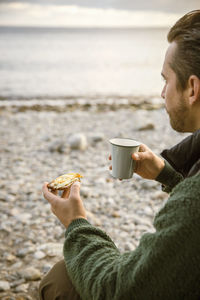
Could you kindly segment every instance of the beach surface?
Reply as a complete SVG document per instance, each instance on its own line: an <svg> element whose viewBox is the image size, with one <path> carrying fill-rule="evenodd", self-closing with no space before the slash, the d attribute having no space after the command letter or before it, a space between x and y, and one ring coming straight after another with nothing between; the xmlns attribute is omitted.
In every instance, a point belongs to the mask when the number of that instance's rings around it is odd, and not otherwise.
<svg viewBox="0 0 200 300"><path fill-rule="evenodd" d="M95 226L100 227L108 233L122 252L135 250L144 231L155 231L152 224L155 215L164 204L167 198L167 194L162 192L160 184L154 181L145 180L134 174L133 179L120 181L112 178L109 169L109 139L115 137L130 137L148 145L157 155L165 148L169 148L183 139L186 134L179 134L172 130L169 124L168 117L161 102L155 99L150 103L146 101L140 101L140 105L131 105L128 100L117 106L108 101L100 105L88 105L83 101L71 106L65 104L40 106L23 103L16 105L1 102L0 113L0 159L1 163L0 182L0 236L2 242L0 246L0 299L38 299L38 286L42 277L58 260L62 259L62 251L65 229L52 213L49 205L42 195L42 186L44 181L49 181L62 174L70 172L77 172L83 175L81 183L81 195L87 211L88 220Z"/></svg>

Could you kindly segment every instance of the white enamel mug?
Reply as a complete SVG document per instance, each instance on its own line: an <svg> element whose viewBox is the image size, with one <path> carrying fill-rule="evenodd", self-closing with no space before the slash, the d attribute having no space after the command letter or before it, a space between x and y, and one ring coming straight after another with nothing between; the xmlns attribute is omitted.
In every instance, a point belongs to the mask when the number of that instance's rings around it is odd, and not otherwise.
<svg viewBox="0 0 200 300"><path fill-rule="evenodd" d="M109 141L111 146L112 166L112 175L114 178L123 179L130 179L133 175L134 170L135 166L135 162L132 158L132 154L138 151L141 144L141 143L137 141L130 138L114 138L110 140Z"/></svg>

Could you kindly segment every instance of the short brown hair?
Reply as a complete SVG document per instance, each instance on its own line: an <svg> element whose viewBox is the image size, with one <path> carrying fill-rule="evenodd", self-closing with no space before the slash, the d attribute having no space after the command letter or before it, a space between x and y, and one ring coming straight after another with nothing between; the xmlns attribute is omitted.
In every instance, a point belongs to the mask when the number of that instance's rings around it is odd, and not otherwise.
<svg viewBox="0 0 200 300"><path fill-rule="evenodd" d="M190 75L195 75L200 79L200 10L195 10L185 14L181 19L180 18L170 30L167 37L169 43L176 42L177 46L174 56L170 65L173 70L177 76L177 87L179 90L183 90L186 88L188 79L189 79Z"/></svg>

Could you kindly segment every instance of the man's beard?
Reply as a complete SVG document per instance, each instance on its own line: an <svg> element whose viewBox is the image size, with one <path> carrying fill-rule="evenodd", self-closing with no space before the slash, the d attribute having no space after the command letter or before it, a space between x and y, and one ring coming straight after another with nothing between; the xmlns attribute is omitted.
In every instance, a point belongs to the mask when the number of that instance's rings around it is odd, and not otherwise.
<svg viewBox="0 0 200 300"><path fill-rule="evenodd" d="M184 101L184 99L182 99L177 107L172 112L168 112L170 120L171 127L178 132L187 132L186 124L188 112L188 109Z"/></svg>

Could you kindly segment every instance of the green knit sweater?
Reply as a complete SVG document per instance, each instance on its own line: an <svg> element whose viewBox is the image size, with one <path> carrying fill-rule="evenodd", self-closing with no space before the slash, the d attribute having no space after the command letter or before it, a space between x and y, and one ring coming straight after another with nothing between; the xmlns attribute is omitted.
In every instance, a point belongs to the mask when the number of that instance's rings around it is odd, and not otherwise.
<svg viewBox="0 0 200 300"><path fill-rule="evenodd" d="M84 219L78 219L73 221L68 228L64 245L64 257L69 275L77 291L83 300L153 300L200 299L200 173L194 176L183 180L183 178L167 165L157 180L168 185L172 191L168 200L164 207L159 211L154 220L155 233L145 233L141 238L139 245L134 251L122 253L121 254L111 239L101 230L94 227ZM173 185L177 186L172 189Z"/></svg>

